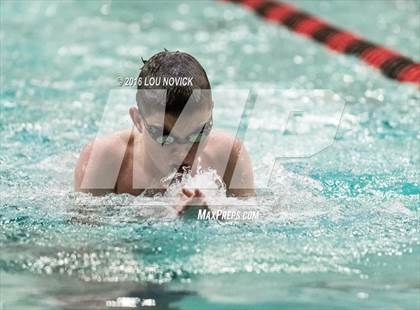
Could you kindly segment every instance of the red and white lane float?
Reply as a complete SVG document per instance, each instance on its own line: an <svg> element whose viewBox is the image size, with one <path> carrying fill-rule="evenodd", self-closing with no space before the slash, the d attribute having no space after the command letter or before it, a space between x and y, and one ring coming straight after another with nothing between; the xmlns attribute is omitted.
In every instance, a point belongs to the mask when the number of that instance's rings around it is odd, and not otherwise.
<svg viewBox="0 0 420 310"><path fill-rule="evenodd" d="M265 20L286 26L292 31L312 39L337 52L356 56L369 65L380 70L386 76L392 79L402 82L416 83L420 87L420 63L417 62L397 52L366 40L359 36L350 32L334 26L322 19L307 13L290 4L271 0L225 0L223 1L238 3L250 9Z"/></svg>

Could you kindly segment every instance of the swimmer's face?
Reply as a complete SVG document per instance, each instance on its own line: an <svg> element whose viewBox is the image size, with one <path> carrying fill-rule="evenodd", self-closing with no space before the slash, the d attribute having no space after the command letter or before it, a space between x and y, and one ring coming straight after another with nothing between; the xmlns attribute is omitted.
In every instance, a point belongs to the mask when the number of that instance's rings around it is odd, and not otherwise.
<svg viewBox="0 0 420 310"><path fill-rule="evenodd" d="M186 115L179 118L170 114L162 115L158 113L152 113L146 116L140 115L137 109L138 117L133 117L133 113L130 109L130 113L136 126L142 134L145 148L150 158L159 170L166 173L178 168L182 165L191 167L195 159L206 145L208 136L212 127L212 109L210 107L201 109L195 109Z"/></svg>

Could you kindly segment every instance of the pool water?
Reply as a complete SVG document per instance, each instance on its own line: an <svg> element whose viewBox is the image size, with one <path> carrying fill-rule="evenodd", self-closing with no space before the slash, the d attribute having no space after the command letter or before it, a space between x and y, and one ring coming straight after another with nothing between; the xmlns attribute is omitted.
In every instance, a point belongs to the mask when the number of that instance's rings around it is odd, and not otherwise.
<svg viewBox="0 0 420 310"><path fill-rule="evenodd" d="M142 1L67 1L1 1L1 59L0 246L0 309L105 309L107 301L125 297L155 300L155 309L416 309L420 308L419 178L420 150L419 91L415 86L389 80L354 58L336 54L281 27L267 23L237 5L212 1ZM141 56L146 58L163 49L186 51L196 56L206 69L214 89L226 86L231 88L328 89L339 95L346 104L335 141L330 147L310 158L279 162L270 181L272 195L262 197L254 207L264 215L258 221L221 223L173 219L169 207L152 198L135 198L128 195L95 198L72 192L73 170L80 148L97 134L110 90L118 87L118 77L137 76ZM415 59L419 59L420 2L416 1L293 1L299 7ZM265 154L255 151L260 143L277 137L269 125L277 122L276 114L266 113L264 119L250 135L249 143L256 179L266 167ZM230 102L216 102L215 121L222 127L229 123ZM225 204L238 202L226 199Z"/></svg>

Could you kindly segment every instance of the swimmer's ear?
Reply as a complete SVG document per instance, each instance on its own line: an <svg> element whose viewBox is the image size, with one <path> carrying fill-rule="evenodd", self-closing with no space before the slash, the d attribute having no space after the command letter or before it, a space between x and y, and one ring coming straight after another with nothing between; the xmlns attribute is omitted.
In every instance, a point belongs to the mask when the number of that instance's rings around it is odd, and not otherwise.
<svg viewBox="0 0 420 310"><path fill-rule="evenodd" d="M141 134L143 130L141 124L141 120L139 112L137 107L133 106L134 107L130 107L129 112L131 118L135 126L138 130Z"/></svg>

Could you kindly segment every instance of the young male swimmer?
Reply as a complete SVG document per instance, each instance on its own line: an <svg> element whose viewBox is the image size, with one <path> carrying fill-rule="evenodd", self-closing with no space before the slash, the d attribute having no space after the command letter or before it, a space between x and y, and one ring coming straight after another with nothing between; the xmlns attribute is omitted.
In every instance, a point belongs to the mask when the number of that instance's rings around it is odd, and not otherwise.
<svg viewBox="0 0 420 310"><path fill-rule="evenodd" d="M224 181L228 195L241 197L254 195L254 185L252 167L249 155L240 141L223 132L212 130L212 119L213 101L208 78L204 69L193 56L182 52L170 52L165 50L156 54L146 62L139 73L136 99L137 105L130 108L129 113L134 124L134 128L96 139L85 146L81 153L75 169L75 190L100 195L108 193L128 193L134 195L153 195L166 190L160 181L177 170L181 172L187 169L193 176L196 171L199 157L201 168L213 168ZM200 189L191 189L183 188L180 193L181 201L177 209L179 215L192 206L206 206L204 194ZM173 81L187 81L181 85Z"/></svg>

